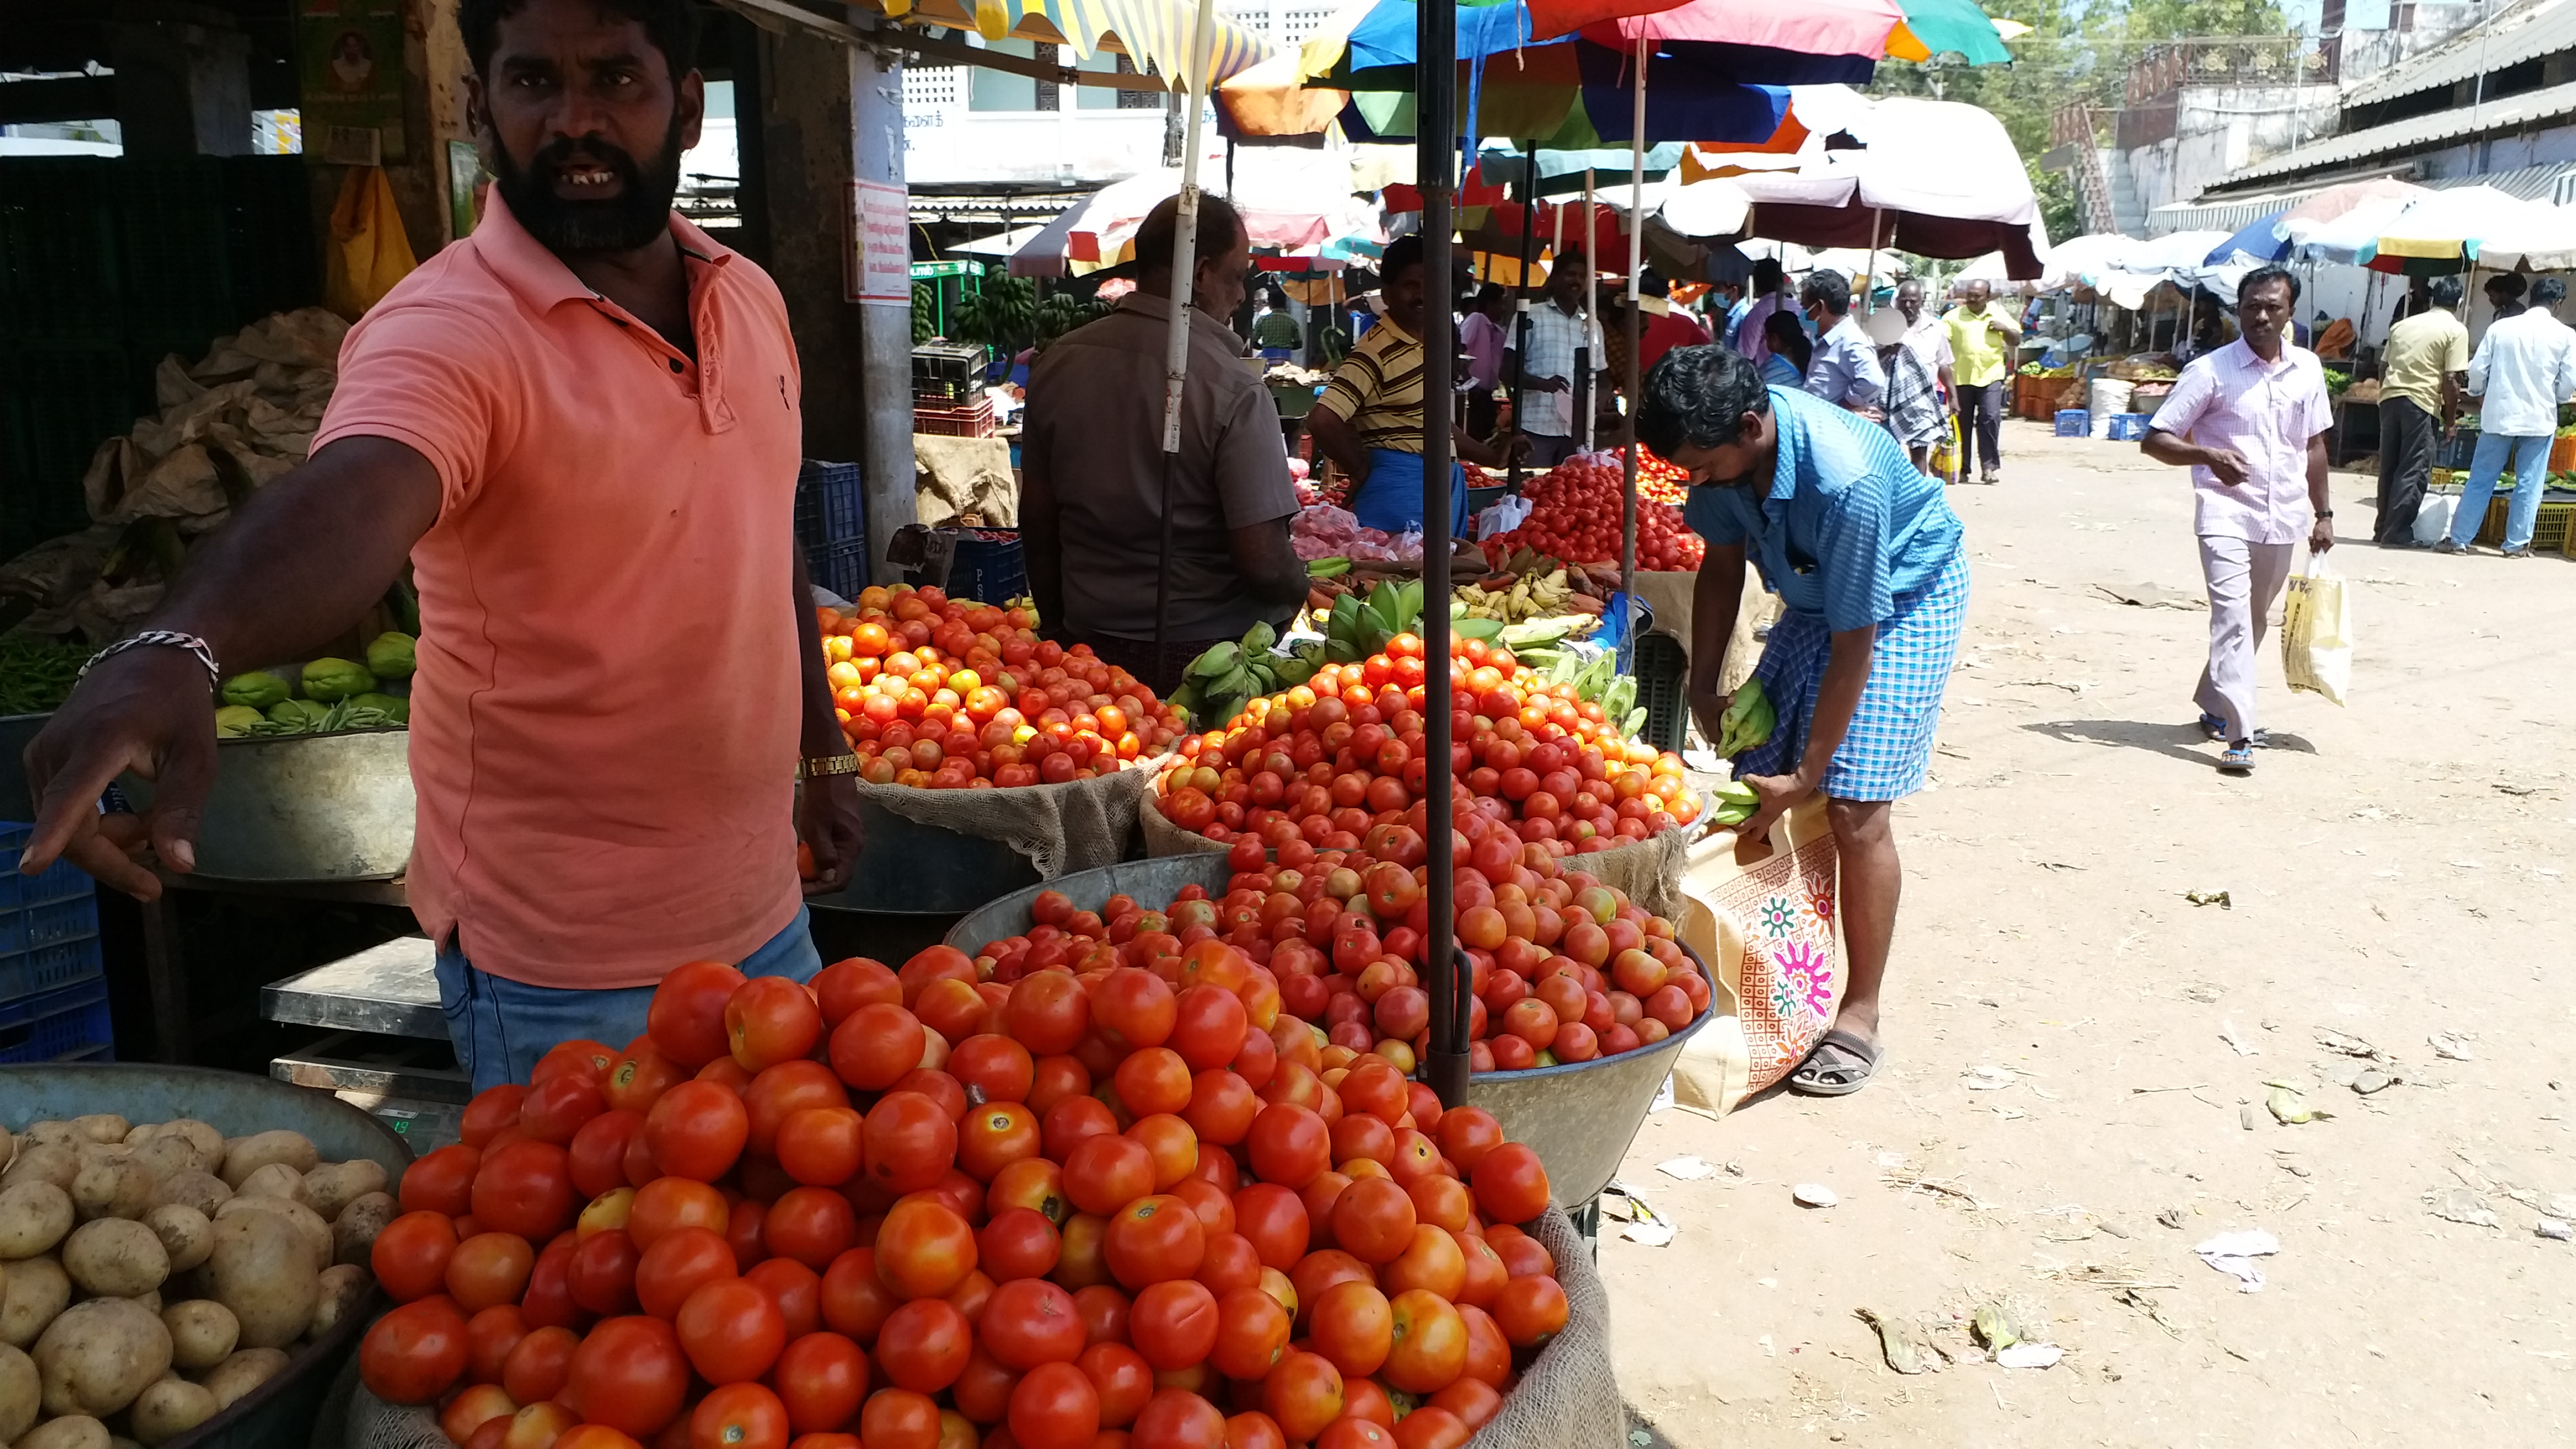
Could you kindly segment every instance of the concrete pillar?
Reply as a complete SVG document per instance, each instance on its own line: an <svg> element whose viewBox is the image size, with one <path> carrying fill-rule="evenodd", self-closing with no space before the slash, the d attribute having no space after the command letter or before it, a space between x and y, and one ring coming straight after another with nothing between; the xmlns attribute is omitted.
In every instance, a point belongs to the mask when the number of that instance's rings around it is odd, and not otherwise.
<svg viewBox="0 0 2576 1449"><path fill-rule="evenodd" d="M915 461L912 442L911 315L908 297L903 303L858 303L862 349L858 392L850 400L864 415L864 478L873 578L882 584L895 581L899 573L885 560L895 530L916 521ZM848 52L852 120L850 153L854 179L905 186L905 134L900 57L894 54L852 47ZM1073 99L1069 89L1062 99L1069 106Z"/></svg>
<svg viewBox="0 0 2576 1449"><path fill-rule="evenodd" d="M126 153L142 157L249 154L251 147L249 37L233 29L179 19L126 21L115 25L111 46L117 114Z"/></svg>

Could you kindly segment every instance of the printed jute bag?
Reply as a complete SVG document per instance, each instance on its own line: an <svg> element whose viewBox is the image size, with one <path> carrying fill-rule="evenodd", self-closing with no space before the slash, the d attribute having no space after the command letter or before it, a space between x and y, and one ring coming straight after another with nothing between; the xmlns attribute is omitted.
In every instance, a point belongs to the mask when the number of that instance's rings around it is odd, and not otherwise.
<svg viewBox="0 0 2576 1449"><path fill-rule="evenodd" d="M1674 1086L1677 1105L1720 1118L1749 1096L1783 1079L1816 1046L1834 1019L1846 979L1837 948L1838 854L1823 795L1817 795L1783 813L1764 841L1721 832L1694 844L1683 868L1681 939L1709 965L1712 978L1712 1020L1686 1043L1675 1061Z"/></svg>

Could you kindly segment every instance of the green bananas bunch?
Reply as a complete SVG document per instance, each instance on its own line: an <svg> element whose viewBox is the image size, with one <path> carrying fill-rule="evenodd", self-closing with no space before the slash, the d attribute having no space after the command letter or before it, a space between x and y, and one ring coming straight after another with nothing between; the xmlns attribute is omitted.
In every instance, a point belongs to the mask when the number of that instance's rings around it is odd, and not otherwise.
<svg viewBox="0 0 2576 1449"><path fill-rule="evenodd" d="M1720 722L1720 736L1716 744L1716 754L1730 758L1768 742L1776 725L1776 710L1757 678L1750 678L1733 694Z"/></svg>
<svg viewBox="0 0 2576 1449"><path fill-rule="evenodd" d="M1301 641L1285 656L1272 653L1278 634L1270 623L1257 621L1240 641L1225 641L1212 646L1185 669L1183 685L1169 702L1188 713L1195 727L1205 729L1218 727L1242 711L1251 700L1306 682L1324 661L1325 645L1313 640Z"/></svg>
<svg viewBox="0 0 2576 1449"><path fill-rule="evenodd" d="M1328 623L1325 655L1332 663L1355 663L1383 650L1390 638L1419 628L1424 598L1424 584L1417 580L1382 580L1363 601L1355 593L1337 599Z"/></svg>

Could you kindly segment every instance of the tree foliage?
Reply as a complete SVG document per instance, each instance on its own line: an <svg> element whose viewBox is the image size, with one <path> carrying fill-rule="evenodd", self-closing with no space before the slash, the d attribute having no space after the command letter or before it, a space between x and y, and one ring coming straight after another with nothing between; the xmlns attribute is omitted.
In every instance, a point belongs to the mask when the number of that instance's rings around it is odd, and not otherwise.
<svg viewBox="0 0 2576 1449"><path fill-rule="evenodd" d="M2129 65L2146 49L2172 40L2213 37L2283 37L2290 25L2276 0L2127 0L2126 4L2059 0L1993 0L1984 7L1990 15L2030 26L2032 32L2008 43L2016 58L2010 65L1970 67L1949 56L1924 65L1882 61L1870 89L1875 94L1931 96L1978 105L1996 116L2027 163L2034 163L2034 182L2053 241L2080 230L2076 191L2065 176L2037 172L2035 162L2050 146L2050 117L2062 107L2081 102L2107 113L2121 105Z"/></svg>

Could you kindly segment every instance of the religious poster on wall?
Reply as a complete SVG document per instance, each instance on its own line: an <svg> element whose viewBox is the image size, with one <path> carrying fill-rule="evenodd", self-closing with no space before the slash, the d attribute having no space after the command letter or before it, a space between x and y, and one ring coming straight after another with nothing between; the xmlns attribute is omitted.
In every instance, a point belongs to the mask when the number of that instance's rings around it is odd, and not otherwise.
<svg viewBox="0 0 2576 1449"><path fill-rule="evenodd" d="M306 155L318 161L346 164L379 164L406 159L403 118L404 48L403 0L296 0L301 109Z"/></svg>

